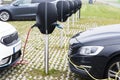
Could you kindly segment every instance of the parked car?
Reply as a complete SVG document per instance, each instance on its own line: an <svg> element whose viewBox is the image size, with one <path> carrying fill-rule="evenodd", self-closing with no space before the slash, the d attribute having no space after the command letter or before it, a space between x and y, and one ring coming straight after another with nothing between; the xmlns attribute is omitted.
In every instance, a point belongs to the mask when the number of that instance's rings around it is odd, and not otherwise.
<svg viewBox="0 0 120 80"><path fill-rule="evenodd" d="M10 4L4 5L0 5L0 20L5 21L7 21L13 19L20 19L18 20L23 19L25 20L26 18L27 20L30 19L35 19L36 15L37 7L40 2L45 1L43 0L16 0ZM47 0L50 1L55 1L53 0Z"/></svg>
<svg viewBox="0 0 120 80"><path fill-rule="evenodd" d="M111 25L100 27L95 28L87 30L88 31L81 32L77 34L70 39L69 54L68 53L69 61L69 66L71 71L80 75L84 77L84 78L90 74L95 78L99 79L110 78L120 80L120 24L115 24L117 25ZM89 74L84 70L86 69L89 73ZM81 67L78 66L83 66ZM83 67L84 67L85 68L81 68Z"/></svg>
<svg viewBox="0 0 120 80"><path fill-rule="evenodd" d="M2 69L10 66L14 64L20 59L21 53L21 41L19 37L18 38L18 33L15 28L11 25L5 22L1 22L0 20L0 70L2 70Z"/></svg>

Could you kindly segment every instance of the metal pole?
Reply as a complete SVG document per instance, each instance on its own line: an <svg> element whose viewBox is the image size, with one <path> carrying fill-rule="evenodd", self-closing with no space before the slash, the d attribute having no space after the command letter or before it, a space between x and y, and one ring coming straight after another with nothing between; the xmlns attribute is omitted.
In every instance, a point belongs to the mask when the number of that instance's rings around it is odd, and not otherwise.
<svg viewBox="0 0 120 80"><path fill-rule="evenodd" d="M70 20L69 17L67 22L68 24L68 25L67 29L68 27L67 31L68 35L69 33L70 24Z"/></svg>
<svg viewBox="0 0 120 80"><path fill-rule="evenodd" d="M73 13L72 22L73 27L74 26L75 20L75 15Z"/></svg>
<svg viewBox="0 0 120 80"><path fill-rule="evenodd" d="M79 20L80 18L80 9L79 11Z"/></svg>
<svg viewBox="0 0 120 80"><path fill-rule="evenodd" d="M48 42L49 38L48 34L46 34L45 37L45 53L44 58L45 62L44 60L45 64L44 62L45 68L45 73L48 74L49 68L49 40Z"/></svg>
<svg viewBox="0 0 120 80"><path fill-rule="evenodd" d="M63 30L62 28L60 35L60 40L61 38L60 42L60 46L62 49L63 43ZM62 5L61 16L63 17L63 3L62 1ZM63 19L62 17L61 20L63 23ZM64 26L62 24L60 25Z"/></svg>
<svg viewBox="0 0 120 80"><path fill-rule="evenodd" d="M49 39L47 27L48 27L47 22L48 24L47 19L47 3L46 1L45 8L45 13L46 11L45 16L45 28L46 32L45 37L45 49L44 60L45 72L47 75L49 71Z"/></svg>
<svg viewBox="0 0 120 80"><path fill-rule="evenodd" d="M62 48L63 44L63 28L60 32L60 48Z"/></svg>
<svg viewBox="0 0 120 80"><path fill-rule="evenodd" d="M75 15L76 19L75 17L75 22L77 22L77 17L78 19L77 13L77 11Z"/></svg>

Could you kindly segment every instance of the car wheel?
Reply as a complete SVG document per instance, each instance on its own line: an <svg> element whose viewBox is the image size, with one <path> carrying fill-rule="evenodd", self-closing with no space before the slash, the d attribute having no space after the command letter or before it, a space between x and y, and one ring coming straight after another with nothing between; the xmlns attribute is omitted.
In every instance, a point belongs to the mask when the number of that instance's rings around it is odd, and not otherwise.
<svg viewBox="0 0 120 80"><path fill-rule="evenodd" d="M10 20L10 13L6 11L1 11L0 14L0 20L2 21L6 21Z"/></svg>
<svg viewBox="0 0 120 80"><path fill-rule="evenodd" d="M106 78L107 76L109 80L120 80L120 58L116 58L114 59L112 60L114 61L111 61L107 68L108 68L107 70L107 74L106 72L107 75Z"/></svg>

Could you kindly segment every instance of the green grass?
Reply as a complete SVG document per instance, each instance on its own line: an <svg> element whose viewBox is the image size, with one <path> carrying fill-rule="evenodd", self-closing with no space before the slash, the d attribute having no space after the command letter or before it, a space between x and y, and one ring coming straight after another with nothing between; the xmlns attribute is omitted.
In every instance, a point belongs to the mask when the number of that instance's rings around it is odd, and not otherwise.
<svg viewBox="0 0 120 80"><path fill-rule="evenodd" d="M33 69L30 71L28 71L29 74L33 76L40 76L38 75L45 76L51 76L55 77L62 76L60 75L66 73L64 70L64 72L54 69L49 70L49 73L47 74L45 74L44 70L37 69Z"/></svg>
<svg viewBox="0 0 120 80"><path fill-rule="evenodd" d="M120 0L117 1L120 3Z"/></svg>
<svg viewBox="0 0 120 80"><path fill-rule="evenodd" d="M79 23L80 24L81 24L90 23L88 24L95 23L101 25L111 24L115 24L118 23L116 24L120 23L120 12L119 8L117 8L105 5L97 3L98 4L90 5L84 5L82 6L81 15L81 19Z"/></svg>
<svg viewBox="0 0 120 80"><path fill-rule="evenodd" d="M108 6L100 4L96 4L98 5L86 5L87 9L86 7L85 11L82 11L82 15L86 17L89 17L99 19L120 19L120 14L119 9L116 8L116 9L113 7ZM84 6L83 5L83 7L84 7ZM83 9L82 8L82 10L83 10Z"/></svg>

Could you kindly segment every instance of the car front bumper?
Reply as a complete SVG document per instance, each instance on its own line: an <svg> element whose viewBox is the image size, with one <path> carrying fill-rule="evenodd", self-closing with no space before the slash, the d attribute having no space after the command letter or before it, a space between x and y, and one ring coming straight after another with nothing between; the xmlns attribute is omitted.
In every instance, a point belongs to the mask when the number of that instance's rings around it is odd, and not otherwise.
<svg viewBox="0 0 120 80"><path fill-rule="evenodd" d="M4 68L8 67L16 63L20 58L22 53L21 52L21 40L18 41L18 42L10 46L6 46L6 45L0 43L0 48L1 46L0 53L1 53L0 56L0 70Z"/></svg>
<svg viewBox="0 0 120 80"><path fill-rule="evenodd" d="M10 58L8 62L5 64L0 66L0 70L2 70L13 65L18 61L19 61L19 60L21 56L21 50L19 50L19 51L12 55L7 57L8 58Z"/></svg>
<svg viewBox="0 0 120 80"><path fill-rule="evenodd" d="M82 69L78 68L80 69L77 68L69 62L69 67L70 71L80 75L81 77L89 79L91 78L84 69L80 68Z"/></svg>
<svg viewBox="0 0 120 80"><path fill-rule="evenodd" d="M99 56L81 56L77 54L73 55L72 55L68 57L69 59L68 58L69 62L69 67L71 71L82 76L83 78L88 77L86 78L91 78L91 76L97 79L103 79L104 78L104 74L106 62L106 58L102 56L101 57ZM86 72L87 69L88 72Z"/></svg>

